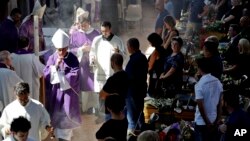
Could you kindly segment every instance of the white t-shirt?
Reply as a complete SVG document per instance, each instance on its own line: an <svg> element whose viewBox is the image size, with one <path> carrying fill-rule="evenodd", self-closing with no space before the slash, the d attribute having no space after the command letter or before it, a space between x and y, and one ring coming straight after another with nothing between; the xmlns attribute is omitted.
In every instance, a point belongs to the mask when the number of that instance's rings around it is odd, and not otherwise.
<svg viewBox="0 0 250 141"><path fill-rule="evenodd" d="M195 98L196 100L201 99L203 99L204 103L204 108L210 122L214 122L217 116L217 106L219 102L221 96L222 90L223 92L223 87L220 81L215 77L210 74L205 74L207 75L203 75L195 86ZM198 125L205 125L205 123L203 119L199 110L198 106L196 106L195 119L195 123Z"/></svg>

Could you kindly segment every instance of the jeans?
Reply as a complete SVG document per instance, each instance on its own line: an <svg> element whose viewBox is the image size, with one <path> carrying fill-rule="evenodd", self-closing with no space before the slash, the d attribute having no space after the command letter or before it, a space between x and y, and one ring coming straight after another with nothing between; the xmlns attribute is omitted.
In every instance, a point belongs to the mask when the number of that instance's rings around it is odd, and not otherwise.
<svg viewBox="0 0 250 141"><path fill-rule="evenodd" d="M136 99L130 96L129 95L126 99L126 114L128 122L128 129L132 129L132 130L136 129L140 129L143 125L145 122L143 110L144 106L144 101L143 97L142 99Z"/></svg>

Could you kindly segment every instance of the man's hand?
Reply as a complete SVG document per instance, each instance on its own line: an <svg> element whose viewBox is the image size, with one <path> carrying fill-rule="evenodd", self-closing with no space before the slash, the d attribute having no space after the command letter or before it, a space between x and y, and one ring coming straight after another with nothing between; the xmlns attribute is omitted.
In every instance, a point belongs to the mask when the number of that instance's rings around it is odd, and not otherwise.
<svg viewBox="0 0 250 141"><path fill-rule="evenodd" d="M59 65L62 63L63 58L62 57L58 57L56 61L56 64L55 65L58 70Z"/></svg>
<svg viewBox="0 0 250 141"><path fill-rule="evenodd" d="M114 47L113 50L115 53L119 53L120 52L118 48L119 47Z"/></svg>
<svg viewBox="0 0 250 141"><path fill-rule="evenodd" d="M82 47L82 51L85 52L89 52L91 47L90 47L89 43L85 43Z"/></svg>
<svg viewBox="0 0 250 141"><path fill-rule="evenodd" d="M8 135L12 134L11 133L10 128L6 128L5 130L5 134Z"/></svg>
<svg viewBox="0 0 250 141"><path fill-rule="evenodd" d="M51 126L47 125L45 128L48 133L50 134L50 138L54 138L55 137L54 132L54 128Z"/></svg>

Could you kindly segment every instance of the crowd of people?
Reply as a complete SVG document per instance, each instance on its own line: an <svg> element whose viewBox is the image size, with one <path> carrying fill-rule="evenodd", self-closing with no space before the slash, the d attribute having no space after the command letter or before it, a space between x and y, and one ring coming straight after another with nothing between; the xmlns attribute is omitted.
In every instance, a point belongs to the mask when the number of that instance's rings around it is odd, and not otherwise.
<svg viewBox="0 0 250 141"><path fill-rule="evenodd" d="M201 57L195 60L196 67L196 84L194 88L195 99L197 104L194 119L195 141L214 141L220 139L227 141L235 139L234 134L236 129L250 129L249 116L245 108L243 111L239 104L239 93L232 89L224 90L222 75L226 74L235 79L245 76L250 77L250 71L246 64L250 58L249 28L250 23L249 16L249 5L248 1L231 0L231 6L226 6L226 0L208 1L195 0L191 1L155 0L155 7L160 12L155 23L155 30L147 36L147 40L154 50L147 59L140 47L140 42L137 37L130 37L125 43L112 29L117 27L112 18L103 20L104 16L100 12L100 7L109 5L102 5L102 1L95 0L95 11L91 10L93 1L85 1L85 8L77 10L73 25L68 25L70 33L59 28L54 34L51 40L56 51L40 57L34 54L36 47L34 43L34 16L38 16L40 23L38 29L39 51L45 50L45 42L42 29L42 20L46 5L41 6L38 0L34 4L33 10L21 21L22 10L14 8L11 12L0 24L0 104L4 108L1 113L0 124L1 134L5 140L27 141L32 140L41 141L49 135L56 138L60 141L71 141L73 130L82 125L81 112L88 113L90 108L95 108L96 112L105 113L105 122L96 133L96 140L107 140L126 141L129 133L133 134L137 130L142 130L145 125L144 112L144 97L149 96L155 98L174 98L183 87L183 70L186 63L186 57L181 50L185 43L185 38L198 34L203 27L203 17L209 13L209 9L217 10L223 7L228 10L217 12L217 18L223 23L228 34L228 39L220 39L214 35L207 37L200 48L202 52ZM189 10L189 17L185 35L180 34L179 27L182 10ZM156 141L160 140L156 133L152 131L145 131L138 136L138 141L144 141L151 138ZM45 91L45 103L39 102L40 90L40 78L44 79ZM227 42L227 50L221 54L218 49L220 42ZM100 30L91 26L92 21L101 21ZM228 113L227 119L222 123L221 115ZM130 0L131 5L137 2ZM64 9L58 5L54 5L60 7L59 11ZM224 61L229 67L225 68ZM164 88L164 94L161 93Z"/></svg>

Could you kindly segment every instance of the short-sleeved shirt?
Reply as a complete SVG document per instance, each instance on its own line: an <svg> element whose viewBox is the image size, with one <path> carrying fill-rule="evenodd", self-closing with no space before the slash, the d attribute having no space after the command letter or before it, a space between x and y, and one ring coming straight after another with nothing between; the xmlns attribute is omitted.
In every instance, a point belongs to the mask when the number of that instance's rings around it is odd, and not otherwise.
<svg viewBox="0 0 250 141"><path fill-rule="evenodd" d="M110 77L109 77L107 81L103 87L103 90L106 92L111 94L112 93L116 93L125 98L127 94L128 86L128 77L127 73L123 70L115 73Z"/></svg>
<svg viewBox="0 0 250 141"><path fill-rule="evenodd" d="M166 58L164 65L164 73L168 72L171 68L172 67L176 69L175 73L172 75L170 79L173 80L175 80L175 82L179 82L182 81L182 72L184 65L184 57L182 53L177 53L176 55L172 56L171 55L167 57Z"/></svg>
<svg viewBox="0 0 250 141"><path fill-rule="evenodd" d="M204 108L210 122L214 122L217 116L217 106L219 102L223 88L221 83L218 78L215 77L210 74L206 74L204 75L203 75L195 86L195 98L196 100L201 99L203 99L204 103ZM203 119L199 110L198 105L196 108L195 117L195 121L197 125L205 125L205 123Z"/></svg>
<svg viewBox="0 0 250 141"><path fill-rule="evenodd" d="M126 136L127 138L127 134L128 122L126 118L122 119L124 120L119 120L111 119L104 123L101 127L96 133L96 139L103 139L107 137L112 137L118 141L127 141Z"/></svg>

